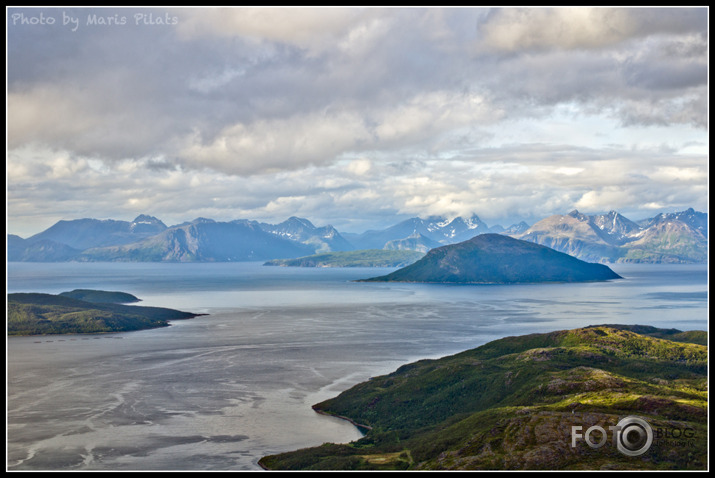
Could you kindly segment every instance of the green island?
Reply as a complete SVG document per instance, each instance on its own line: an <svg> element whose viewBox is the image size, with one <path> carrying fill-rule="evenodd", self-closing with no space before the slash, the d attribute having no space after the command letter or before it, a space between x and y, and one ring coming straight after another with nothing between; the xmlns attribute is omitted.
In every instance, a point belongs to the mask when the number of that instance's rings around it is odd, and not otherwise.
<svg viewBox="0 0 715 478"><path fill-rule="evenodd" d="M622 278L604 264L589 263L548 247L498 234L482 234L463 242L431 249L422 259L384 276L361 280L364 282L403 282L497 284L600 281Z"/></svg>
<svg viewBox="0 0 715 478"><path fill-rule="evenodd" d="M263 457L258 465L270 470L707 470L707 333L641 326L603 325L555 332L503 338L465 352L435 360L423 360L403 366L388 375L376 377L352 387L336 397L312 406L316 412L348 419L366 431L364 437L348 444L331 444ZM616 447L610 428L629 416L644 418L651 428L653 441L640 456L629 456ZM595 426L601 426L609 438L604 445L594 449L573 431L583 434ZM595 430L590 442L600 442L601 436Z"/></svg>
<svg viewBox="0 0 715 478"><path fill-rule="evenodd" d="M298 267L403 267L413 263L423 257L425 253L409 250L396 250L366 249L364 250L331 252L318 254L292 259L277 259L268 261L263 265L275 266Z"/></svg>
<svg viewBox="0 0 715 478"><path fill-rule="evenodd" d="M68 291L58 295L38 293L13 293L7 295L7 335L24 335L72 334L101 333L138 330L168 326L171 320L189 319L201 315L167 308L124 305L123 303L140 301L134 295L119 292L84 290Z"/></svg>

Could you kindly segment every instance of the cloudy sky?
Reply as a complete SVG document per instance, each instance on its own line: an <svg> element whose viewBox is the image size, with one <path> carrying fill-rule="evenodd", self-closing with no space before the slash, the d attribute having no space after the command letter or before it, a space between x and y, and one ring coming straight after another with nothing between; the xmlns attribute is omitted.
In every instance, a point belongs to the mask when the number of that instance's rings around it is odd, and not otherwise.
<svg viewBox="0 0 715 478"><path fill-rule="evenodd" d="M131 220L141 213L157 216L169 225L200 217L278 222L295 215L348 232L385 227L412 216L477 214L490 225L536 220L575 209L588 214L617 210L633 220L687 208L708 211L708 9L698 8L569 9L391 8L183 8L147 9L7 8L7 231L27 237L63 219L91 218Z"/></svg>

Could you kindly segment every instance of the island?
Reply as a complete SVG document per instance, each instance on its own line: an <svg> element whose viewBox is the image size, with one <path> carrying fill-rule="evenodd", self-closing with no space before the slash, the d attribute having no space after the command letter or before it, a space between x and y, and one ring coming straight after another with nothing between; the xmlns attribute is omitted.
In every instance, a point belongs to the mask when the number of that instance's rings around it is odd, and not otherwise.
<svg viewBox="0 0 715 478"><path fill-rule="evenodd" d="M171 320L188 319L203 315L166 308L126 305L116 302L135 302L140 300L131 294L118 292L83 290L77 290L56 295L40 293L12 293L7 295L7 335L87 334L129 331L168 326ZM85 297L84 301L75 296Z"/></svg>
<svg viewBox="0 0 715 478"><path fill-rule="evenodd" d="M424 256L423 252L408 250L365 249L364 250L329 252L291 259L277 259L268 261L263 265L274 266L297 267L403 267L413 263Z"/></svg>
<svg viewBox="0 0 715 478"><path fill-rule="evenodd" d="M503 338L452 356L407 364L387 375L375 377L313 407L317 412L351 420L366 432L363 438L348 444L329 444L263 457L258 463L267 470L601 470L706 470L708 465L707 392L707 332L657 328L649 326L600 325L568 330ZM612 435L618 425L626 433L624 418L636 416L647 424L638 430L628 421L628 437ZM602 440L597 427L587 443L583 435L594 426L603 428L609 437L598 449L588 445Z"/></svg>
<svg viewBox="0 0 715 478"><path fill-rule="evenodd" d="M622 278L604 264L588 263L545 246L499 234L490 234L477 235L466 241L433 249L415 263L383 276L361 280L376 282L470 283L479 284L500 284L523 283L600 281Z"/></svg>

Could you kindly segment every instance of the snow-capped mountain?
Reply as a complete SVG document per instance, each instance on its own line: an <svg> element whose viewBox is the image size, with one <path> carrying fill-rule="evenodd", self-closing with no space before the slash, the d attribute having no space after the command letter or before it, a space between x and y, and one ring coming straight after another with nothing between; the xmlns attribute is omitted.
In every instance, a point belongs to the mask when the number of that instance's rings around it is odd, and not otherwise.
<svg viewBox="0 0 715 478"><path fill-rule="evenodd" d="M7 257L9 261L34 261L38 262L83 260L161 261L220 261L276 259L332 251L346 251L356 249L411 249L423 251L444 245L459 243L485 233L494 232L541 244L590 262L707 262L707 214L689 209L681 212L663 213L637 223L614 211L599 215L587 215L575 210L565 215L554 215L539 221L530 227L526 223L515 224L505 230L496 226L489 228L478 216L449 218L442 217L410 218L386 229L350 235L350 242L331 226L317 227L307 219L294 217L276 225L243 219L227 222L204 218L169 227L153 216L140 215L133 221L86 219L60 221L46 230L27 239L8 235Z"/></svg>
<svg viewBox="0 0 715 478"><path fill-rule="evenodd" d="M603 215L585 215L575 210L565 215L553 215L538 222L522 233L511 234L513 237L541 244L591 262L704 262L707 258L707 214L695 212L692 208L682 212L664 214L636 223L613 211Z"/></svg>
<svg viewBox="0 0 715 478"><path fill-rule="evenodd" d="M615 211L611 211L604 215L589 216L588 220L600 231L606 236L608 241L622 244L628 242L638 235L643 229L634 222L626 218Z"/></svg>
<svg viewBox="0 0 715 478"><path fill-rule="evenodd" d="M468 218L458 217L450 219L440 216L433 216L425 218L414 217L401 222L384 230L370 230L356 237L352 241L354 246L358 249L382 249L389 241L398 241L418 235L423 236L429 240L442 245L450 244L464 241L477 235L489 232L489 228L476 214Z"/></svg>
<svg viewBox="0 0 715 478"><path fill-rule="evenodd" d="M661 213L652 218L650 218L640 222L640 225L645 228L651 227L655 225L674 221L681 222L700 232L707 238L708 221L708 217L707 213L697 212L692 207L684 211L672 213Z"/></svg>
<svg viewBox="0 0 715 478"><path fill-rule="evenodd" d="M157 234L167 229L167 226L160 220L152 216L142 214L133 220L130 225L129 228L132 233L144 235L146 234L151 235Z"/></svg>
<svg viewBox="0 0 715 478"><path fill-rule="evenodd" d="M318 253L336 251L347 251L355 249L350 242L344 239L336 229L332 226L315 227L308 219L296 217L294 216L279 224L274 225L265 223L260 223L260 227L265 231L280 237L313 246Z"/></svg>

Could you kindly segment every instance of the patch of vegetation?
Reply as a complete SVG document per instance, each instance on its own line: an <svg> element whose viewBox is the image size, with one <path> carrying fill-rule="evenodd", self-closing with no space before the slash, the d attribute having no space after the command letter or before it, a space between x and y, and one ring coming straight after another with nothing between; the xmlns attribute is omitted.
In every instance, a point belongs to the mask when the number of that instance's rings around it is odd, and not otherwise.
<svg viewBox="0 0 715 478"><path fill-rule="evenodd" d="M83 289L77 289L67 292L63 292L59 294L60 296L67 297L94 303L115 303L122 304L139 302L140 300L134 295L122 292L112 291L106 291Z"/></svg>
<svg viewBox="0 0 715 478"><path fill-rule="evenodd" d="M200 315L166 308L131 306L112 303L90 302L73 298L66 295L59 295L32 293L16 293L7 295L7 335L37 335L58 334L101 333L136 330L168 326L170 320L188 319ZM98 291L86 291L90 298L127 298L121 293Z"/></svg>
<svg viewBox="0 0 715 478"><path fill-rule="evenodd" d="M373 378L313 407L320 412L348 418L370 428L363 438L347 445L326 445L263 458L260 465L272 469L373 469L705 469L707 465L707 347L687 340L690 336L700 341L701 334L643 326L610 325L506 338L491 342L481 347L437 360L424 360L406 365L388 375ZM657 442L641 457L624 456L614 445L593 450L582 442L571 447L571 427L599 425L606 429L629 415L644 417L654 429L689 429L693 439L686 441ZM661 337L678 338L678 342Z"/></svg>
<svg viewBox="0 0 715 478"><path fill-rule="evenodd" d="M268 261L263 265L279 266L302 267L403 267L413 263L423 257L425 253L409 250L394 250L368 249L366 250L349 251L324 253L293 259L277 259Z"/></svg>

